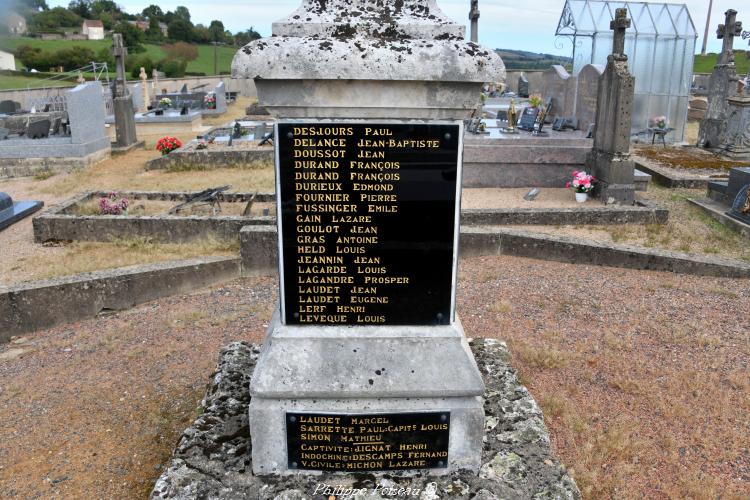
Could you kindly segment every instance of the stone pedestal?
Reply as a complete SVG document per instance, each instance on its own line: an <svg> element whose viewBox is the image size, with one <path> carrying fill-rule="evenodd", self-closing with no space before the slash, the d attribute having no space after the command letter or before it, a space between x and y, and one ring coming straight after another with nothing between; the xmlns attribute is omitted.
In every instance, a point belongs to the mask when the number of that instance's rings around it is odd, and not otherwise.
<svg viewBox="0 0 750 500"><path fill-rule="evenodd" d="M113 98L116 129L116 147L127 147L138 142L137 141L134 112L132 98L128 95L123 97L117 97Z"/></svg>
<svg viewBox="0 0 750 500"><path fill-rule="evenodd" d="M318 119L322 120L296 120L302 127L338 125L372 123L374 127L397 127L409 120L457 120L470 117L479 105L482 83L504 81L504 65L495 52L464 40L465 30L444 16L433 0L363 0L359 2L303 0L301 7L289 17L273 25L273 37L252 42L237 52L232 65L232 78L254 78L260 104L280 119ZM319 324L295 326L289 311L286 324L278 313L271 325L249 388L252 396L249 410L254 474L318 473L323 469L297 470L290 461L288 450L289 413L341 415L343 419L361 415L378 419L378 415L441 413L450 420L447 461L434 468L402 467L393 473L441 475L460 470L479 472L484 424L483 397L484 385L466 341L460 322L454 317L455 301L450 301L450 315L435 315L426 326L371 326L356 322L338 327ZM430 200L436 185L425 172L412 171L424 184L424 190L404 201L413 205ZM454 193L460 193L460 150L456 147L451 179ZM448 249L448 259L440 262L441 274L451 267L450 248L456 263L457 231L441 251ZM404 294L390 293L389 300L404 305L413 301ZM443 226L457 229L457 215L449 213ZM348 468L354 459L331 471L359 472ZM411 234L405 237L404 247L420 242ZM399 320L384 316L383 324L400 325ZM392 221L377 226L385 237ZM296 290L284 290L284 273L282 268L282 299ZM437 142L457 139L456 133L439 137ZM426 293L418 299L426 303L438 299ZM277 171L277 193L284 191ZM341 180L348 182L345 163ZM373 471L386 470L390 467L369 467ZM453 121L458 136L463 129ZM279 243L285 241L281 225ZM398 175L407 175L402 165Z"/></svg>
<svg viewBox="0 0 750 500"><path fill-rule="evenodd" d="M484 421L483 401L484 384L468 345L460 321L448 326L405 327L289 326L281 324L278 312L270 326L256 371L251 382L250 425L253 438L253 473L258 474L282 474L306 472L289 469L287 462L285 413L301 411L317 413L368 414L407 412L450 412L450 441L448 467L420 472L441 475L460 470L479 471Z"/></svg>
<svg viewBox="0 0 750 500"><path fill-rule="evenodd" d="M716 66L710 78L707 109L705 116L701 121L699 127L699 134L698 147L707 148L718 148L725 142L727 125L728 109L728 98L736 95L737 77L735 64L725 64Z"/></svg>
<svg viewBox="0 0 750 500"><path fill-rule="evenodd" d="M611 27L615 32L613 43L613 52L608 58L607 66L599 79L596 112L596 127L593 149L587 160L587 167L598 180L594 193L606 204L633 205L635 196L634 165L629 153L635 78L630 74L624 49L625 29L631 25L625 9L617 9L615 19L611 23Z"/></svg>
<svg viewBox="0 0 750 500"><path fill-rule="evenodd" d="M724 136L724 141L720 148L720 152L727 157L738 160L750 160L750 94L743 94L728 99L728 104L726 128Z"/></svg>
<svg viewBox="0 0 750 500"><path fill-rule="evenodd" d="M734 62L733 45L734 38L741 35L741 23L736 21L737 11L730 9L725 12L725 19L724 24L720 24L717 30L717 37L723 40L723 47L709 81L708 96L708 103L705 118L700 122L699 132L698 147L711 148L722 147L726 140L728 109L728 99L734 96L737 92L737 84L738 78Z"/></svg>

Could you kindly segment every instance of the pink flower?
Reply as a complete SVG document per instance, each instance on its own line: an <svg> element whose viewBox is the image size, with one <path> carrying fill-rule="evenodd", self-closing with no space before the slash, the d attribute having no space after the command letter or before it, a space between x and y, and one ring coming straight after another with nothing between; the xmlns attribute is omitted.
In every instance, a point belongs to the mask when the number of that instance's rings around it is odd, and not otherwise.
<svg viewBox="0 0 750 500"><path fill-rule="evenodd" d="M565 186L566 188L570 188L571 187L571 183L568 181Z"/></svg>

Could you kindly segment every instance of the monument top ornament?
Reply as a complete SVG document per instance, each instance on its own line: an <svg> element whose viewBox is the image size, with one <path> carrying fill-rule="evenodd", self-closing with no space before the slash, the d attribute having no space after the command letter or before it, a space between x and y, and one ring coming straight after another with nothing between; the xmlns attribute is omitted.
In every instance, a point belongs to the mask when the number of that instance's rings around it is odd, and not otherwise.
<svg viewBox="0 0 750 500"><path fill-rule="evenodd" d="M301 6L289 16L272 24L272 37L254 41L242 48L234 58L232 76L259 79L383 80L476 82L499 81L504 78L505 70L501 59L494 51L464 40L465 28L446 17L439 8L435 0L303 0Z"/></svg>

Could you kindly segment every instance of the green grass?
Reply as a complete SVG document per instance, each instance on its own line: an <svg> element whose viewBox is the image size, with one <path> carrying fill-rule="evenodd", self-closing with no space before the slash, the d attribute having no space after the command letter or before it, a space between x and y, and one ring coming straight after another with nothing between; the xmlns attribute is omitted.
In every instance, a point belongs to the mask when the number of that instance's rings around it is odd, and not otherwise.
<svg viewBox="0 0 750 500"><path fill-rule="evenodd" d="M104 48L111 48L111 40L84 40L80 41L60 40L43 40L34 38L18 37L0 37L0 48L13 52L21 45L25 44L47 51L55 51L63 48L76 47L88 48L96 52ZM195 60L188 63L187 72L200 72L210 75L214 75L214 48L210 45L198 45L199 57ZM229 72L231 68L231 61L238 48L232 47L219 46L217 50L218 72ZM152 44L144 44L145 53L131 54L135 56L146 55L156 62L164 57L165 53L161 46ZM17 70L21 68L20 62L16 61Z"/></svg>
<svg viewBox="0 0 750 500"><path fill-rule="evenodd" d="M19 76L0 75L0 90L13 89L47 87L70 86L76 85L74 82L65 82L45 80L31 77Z"/></svg>
<svg viewBox="0 0 750 500"><path fill-rule="evenodd" d="M717 60L718 54L710 53L704 56L698 55L695 56L694 69L694 73L710 73L712 72ZM735 64L739 75L746 75L750 67L750 51L744 51L735 50Z"/></svg>

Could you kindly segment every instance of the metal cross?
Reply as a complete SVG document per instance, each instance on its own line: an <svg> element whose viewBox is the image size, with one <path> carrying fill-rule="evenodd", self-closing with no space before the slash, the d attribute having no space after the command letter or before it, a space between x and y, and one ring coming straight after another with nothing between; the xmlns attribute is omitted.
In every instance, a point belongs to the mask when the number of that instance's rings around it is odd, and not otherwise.
<svg viewBox="0 0 750 500"><path fill-rule="evenodd" d="M615 18L610 23L610 29L614 31L613 44L613 54L620 55L624 55L625 41L625 30L631 26L631 20L627 16L627 8L618 8L615 12Z"/></svg>

